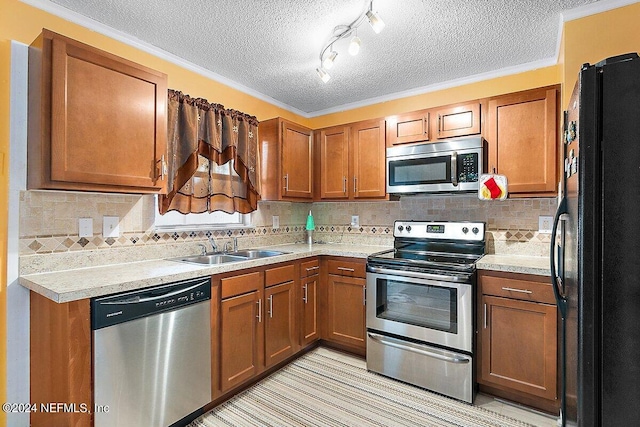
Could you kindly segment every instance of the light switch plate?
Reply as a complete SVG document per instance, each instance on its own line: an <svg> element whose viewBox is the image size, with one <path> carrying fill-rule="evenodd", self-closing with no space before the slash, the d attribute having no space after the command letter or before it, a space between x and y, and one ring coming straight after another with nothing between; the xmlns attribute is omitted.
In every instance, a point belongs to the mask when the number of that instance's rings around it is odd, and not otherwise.
<svg viewBox="0 0 640 427"><path fill-rule="evenodd" d="M359 223L359 215L352 215L351 218L351 227L356 227L356 228L360 226Z"/></svg>
<svg viewBox="0 0 640 427"><path fill-rule="evenodd" d="M103 237L110 237L115 238L119 237L119 217L115 216L103 216Z"/></svg>
<svg viewBox="0 0 640 427"><path fill-rule="evenodd" d="M278 229L280 227L279 220L279 216L272 216L272 228L274 229Z"/></svg>
<svg viewBox="0 0 640 427"><path fill-rule="evenodd" d="M553 221L553 217L551 216L539 216L539 233L543 233L550 234L552 231Z"/></svg>
<svg viewBox="0 0 640 427"><path fill-rule="evenodd" d="M79 237L93 237L93 219L91 218L79 218L78 224L79 230Z"/></svg>

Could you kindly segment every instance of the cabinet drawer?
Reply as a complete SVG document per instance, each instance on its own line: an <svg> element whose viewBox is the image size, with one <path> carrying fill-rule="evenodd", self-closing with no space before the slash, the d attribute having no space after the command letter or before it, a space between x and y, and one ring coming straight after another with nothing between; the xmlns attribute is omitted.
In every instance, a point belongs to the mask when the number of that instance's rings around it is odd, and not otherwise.
<svg viewBox="0 0 640 427"><path fill-rule="evenodd" d="M501 276L488 275L481 273L480 280L483 294L505 297L515 299L552 304L556 304L554 293L549 278L541 276L533 276L513 274Z"/></svg>
<svg viewBox="0 0 640 427"><path fill-rule="evenodd" d="M318 259L314 259L316 260L306 261L301 263L301 267L300 276L302 277L306 277L320 273L319 272L319 263Z"/></svg>
<svg viewBox="0 0 640 427"><path fill-rule="evenodd" d="M357 277L366 278L366 265L363 263L358 263L346 261L336 260L328 260L327 267L328 265L328 272L329 274L345 276L353 277Z"/></svg>
<svg viewBox="0 0 640 427"><path fill-rule="evenodd" d="M253 272L255 273L250 273L227 278L221 279L221 298L223 299L243 294L249 292L259 290L262 286L262 272Z"/></svg>
<svg viewBox="0 0 640 427"><path fill-rule="evenodd" d="M265 287L267 287L291 281L293 281L295 276L294 269L294 264L280 267L272 268L265 270Z"/></svg>

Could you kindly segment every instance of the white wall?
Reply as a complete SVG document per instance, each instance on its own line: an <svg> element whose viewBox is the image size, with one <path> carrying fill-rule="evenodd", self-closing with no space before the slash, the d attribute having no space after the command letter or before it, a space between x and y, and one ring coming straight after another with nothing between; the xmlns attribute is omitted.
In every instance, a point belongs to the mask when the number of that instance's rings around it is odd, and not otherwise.
<svg viewBox="0 0 640 427"><path fill-rule="evenodd" d="M26 189L27 106L28 56L28 46L12 41L11 70L11 84L10 145L9 199L8 235L7 285L7 402L26 403L30 402L29 381L29 291L18 283L19 273L19 205L20 191ZM29 415L25 414L7 414L7 426L29 426Z"/></svg>

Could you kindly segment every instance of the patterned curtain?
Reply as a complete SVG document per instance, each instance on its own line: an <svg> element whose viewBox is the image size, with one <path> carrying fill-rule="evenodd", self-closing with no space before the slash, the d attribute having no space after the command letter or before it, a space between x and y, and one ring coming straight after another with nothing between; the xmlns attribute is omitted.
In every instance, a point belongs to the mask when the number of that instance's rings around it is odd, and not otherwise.
<svg viewBox="0 0 640 427"><path fill-rule="evenodd" d="M217 211L247 213L256 210L260 192L260 181L258 139L258 122L255 117L233 110L228 110L218 104L212 104L201 98L192 98L177 91L169 90L168 115L169 192L166 196L160 195L159 206L161 214L174 210L185 214Z"/></svg>

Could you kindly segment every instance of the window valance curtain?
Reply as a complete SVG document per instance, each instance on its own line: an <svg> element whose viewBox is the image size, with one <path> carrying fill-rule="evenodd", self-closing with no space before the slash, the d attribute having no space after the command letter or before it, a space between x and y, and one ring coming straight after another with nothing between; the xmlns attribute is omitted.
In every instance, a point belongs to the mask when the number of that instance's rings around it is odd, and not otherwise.
<svg viewBox="0 0 640 427"><path fill-rule="evenodd" d="M168 101L168 165L169 171L168 194L160 197L159 209L161 214L174 210L184 213L200 213L217 211L247 213L256 210L260 192L260 181L258 139L258 122L256 118L238 111L225 109L222 105L210 103L203 98L192 98L179 91L169 90Z"/></svg>

